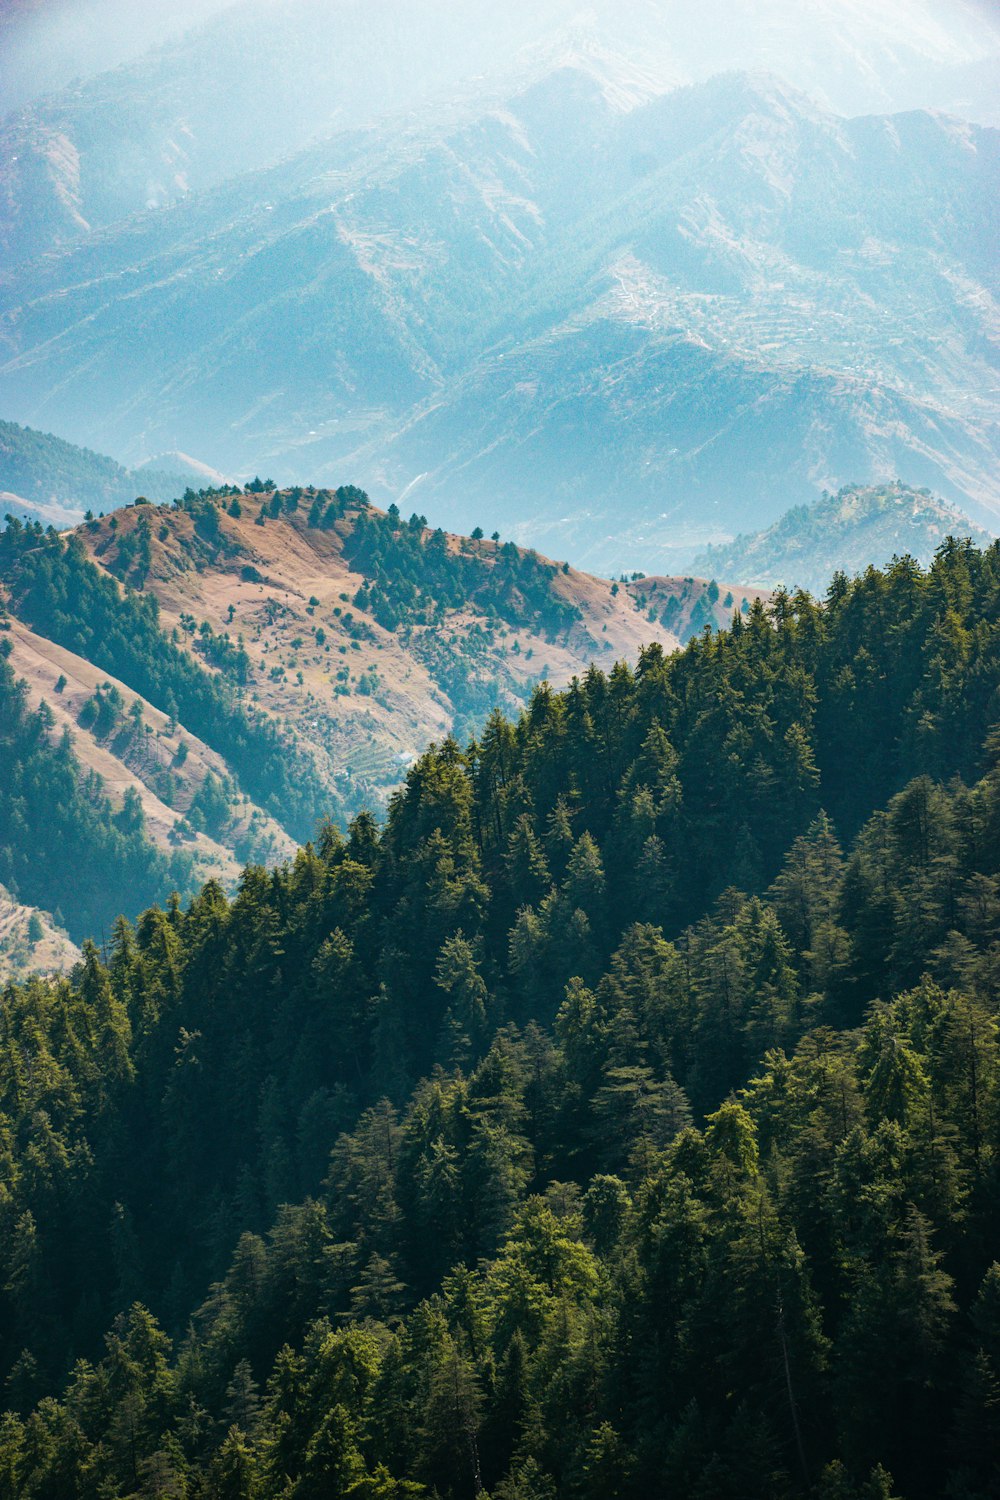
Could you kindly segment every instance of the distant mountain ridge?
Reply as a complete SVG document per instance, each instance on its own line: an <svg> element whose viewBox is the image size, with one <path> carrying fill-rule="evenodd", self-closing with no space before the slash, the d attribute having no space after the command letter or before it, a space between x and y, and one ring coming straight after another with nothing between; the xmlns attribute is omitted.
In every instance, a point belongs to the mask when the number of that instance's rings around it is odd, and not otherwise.
<svg viewBox="0 0 1000 1500"><path fill-rule="evenodd" d="M68 442L58 436L0 420L0 517L8 511L23 521L40 520L44 525L69 526L82 521L85 510L106 511L133 502L141 494L160 503L180 496L191 482L195 469L173 473L156 466L144 466L132 472L106 456Z"/></svg>
<svg viewBox="0 0 1000 1500"><path fill-rule="evenodd" d="M795 507L764 531L736 537L731 543L708 547L695 558L695 568L745 578L759 586L803 588L821 597L835 572L858 573L870 566L882 567L895 556L909 555L925 567L948 536L969 538L979 547L987 547L993 538L954 507L925 491L897 483L878 487L847 486L834 495L827 495L811 505Z"/></svg>
<svg viewBox="0 0 1000 1500"><path fill-rule="evenodd" d="M603 82L591 64L563 66L504 98L423 113L334 137L273 169L225 185L7 273L0 400L13 415L81 436L136 461L154 447L210 452L219 468L330 482L356 473L382 504L402 495L449 529L468 532L487 512L497 526L594 571L683 570L706 539L770 522L801 494L894 477L929 487L983 519L1000 511L997 412L998 284L991 207L1000 192L1000 134L925 113L844 121L773 78L729 75L623 109L607 86L611 62L602 57Z"/></svg>
<svg viewBox="0 0 1000 1500"><path fill-rule="evenodd" d="M782 68L792 83L845 114L928 106L950 109L987 123L995 121L995 64L1000 52L1000 28L994 18L958 0L881 0L877 8L844 0L819 0L806 8L792 0L761 0L742 11L729 0L704 0L694 25L682 0L599 0L583 9L579 0L550 0L499 9L480 0L445 8L434 0L338 0L243 0L125 64L28 103L0 124L0 243L12 259L23 259L147 209L168 205L238 174L272 164L327 132L369 124L388 110L411 111L431 98L444 104L472 78L481 93L521 77L561 43L616 49L663 86L698 81L729 68ZM29 53L19 59L13 34L0 59L0 98L34 93L32 76L19 89L16 71L47 75L58 25L46 25L44 16L33 70ZM219 107L237 82L243 100L281 95L282 108L254 113ZM993 68L982 80L975 69Z"/></svg>

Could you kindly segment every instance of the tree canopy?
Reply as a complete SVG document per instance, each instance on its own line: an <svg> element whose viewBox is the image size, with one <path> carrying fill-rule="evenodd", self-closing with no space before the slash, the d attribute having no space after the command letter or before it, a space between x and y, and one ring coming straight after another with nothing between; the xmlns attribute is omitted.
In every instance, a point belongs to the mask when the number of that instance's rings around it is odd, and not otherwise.
<svg viewBox="0 0 1000 1500"><path fill-rule="evenodd" d="M411 769L382 828L366 815L308 845L276 872L249 866L232 901L215 885L117 926L105 954L91 945L69 979L10 986L0 1008L0 1351L10 1411L0 1426L0 1496L318 1496L608 1500L660 1496L777 1500L988 1500L1000 1482L1000 1265L996 1264L1000 1160L1000 736L1000 552L947 543L926 573L906 560L833 585L824 603L783 595L669 659L656 649L556 693L542 685L517 723L495 714L477 741L435 745Z"/></svg>

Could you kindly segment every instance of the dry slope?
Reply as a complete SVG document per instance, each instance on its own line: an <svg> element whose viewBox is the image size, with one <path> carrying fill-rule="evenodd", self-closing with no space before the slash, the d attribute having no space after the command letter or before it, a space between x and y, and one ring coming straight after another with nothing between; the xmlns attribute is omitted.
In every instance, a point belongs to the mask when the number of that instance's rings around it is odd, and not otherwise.
<svg viewBox="0 0 1000 1500"><path fill-rule="evenodd" d="M409 761L431 740L474 729L493 705L515 710L542 677L561 687L590 664L635 659L642 645L655 640L669 650L710 620L721 624L754 592L692 579L641 579L616 584L491 539L444 536L358 501L358 493L303 491L217 496L183 508L133 507L81 529L88 549L98 566L157 596L162 627L212 670L236 671L245 697L311 752L347 807L383 801Z"/></svg>

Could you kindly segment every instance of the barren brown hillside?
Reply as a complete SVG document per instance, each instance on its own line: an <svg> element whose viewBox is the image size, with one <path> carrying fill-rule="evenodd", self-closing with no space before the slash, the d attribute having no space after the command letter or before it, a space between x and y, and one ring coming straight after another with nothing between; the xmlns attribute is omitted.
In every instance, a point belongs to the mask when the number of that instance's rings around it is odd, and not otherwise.
<svg viewBox="0 0 1000 1500"><path fill-rule="evenodd" d="M69 971L81 956L79 949L47 912L19 903L4 886L0 886L0 978L4 983L33 974L63 973Z"/></svg>
<svg viewBox="0 0 1000 1500"><path fill-rule="evenodd" d="M6 636L12 646L10 660L18 677L27 682L30 707L46 702L53 713L52 737L70 731L81 767L98 774L114 803L122 802L128 789L134 790L143 806L149 838L165 849L180 843L193 855L197 880L218 879L231 888L239 875L240 864L231 847L185 825L185 818L194 794L207 774L225 778L228 769L219 755L124 684L14 619ZM138 703L143 710L139 732L133 732L131 723L106 740L80 720L85 706L98 690L116 687L128 706ZM293 842L275 821L245 801L235 812L227 842L234 845L245 832L253 815L257 819L260 842L268 841L275 859L286 857L294 848ZM155 777L168 769L177 788L169 806L155 791Z"/></svg>
<svg viewBox="0 0 1000 1500"><path fill-rule="evenodd" d="M372 576L344 556L356 520L349 512L328 530L309 525L309 495L293 512L271 517L272 494L239 496L239 516L228 513L233 501L217 502L217 533L207 537L197 515L171 508L134 507L80 529L90 554L101 567L157 596L162 625L204 665L212 660L204 648L205 626L248 654L245 695L304 742L349 804L359 798L380 802L428 742L469 726L471 716L462 700L489 692L504 708L515 709L542 676L560 687L590 664L635 659L642 645L655 641L676 650L707 587L703 580L648 579L620 585L539 558L551 572L550 592L579 615L560 631L498 618L468 599L459 607L423 611L433 616L388 628L355 600ZM448 536L448 552L480 561L486 571L495 565L501 544ZM132 558L139 529L147 534L148 570L139 579ZM730 615L724 587L711 613L720 623ZM669 626L660 618L674 594L679 601ZM737 590L736 608L749 591Z"/></svg>

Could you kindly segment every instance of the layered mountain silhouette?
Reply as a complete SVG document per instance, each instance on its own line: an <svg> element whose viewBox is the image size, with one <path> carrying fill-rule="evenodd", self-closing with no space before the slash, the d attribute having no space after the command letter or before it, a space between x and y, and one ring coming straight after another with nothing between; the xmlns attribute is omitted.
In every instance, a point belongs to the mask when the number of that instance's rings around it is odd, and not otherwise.
<svg viewBox="0 0 1000 1500"><path fill-rule="evenodd" d="M930 487L983 521L999 511L995 219L1000 161L999 134L927 112L843 120L768 76L730 75L654 97L648 75L592 50L508 97L428 110L332 138L282 164L118 226L6 273L0 403L12 415L135 459L179 446L235 473L266 467L292 480L360 475L380 499L404 495L453 530L488 522L597 570L685 563L697 544L771 522L787 507L850 482L904 481Z"/></svg>
<svg viewBox="0 0 1000 1500"><path fill-rule="evenodd" d="M34 23L24 21L22 4L7 6L0 20L0 99L17 106L0 135L0 180L5 208L0 242L16 259L275 161L328 132L368 123L385 113L492 87L544 67L562 50L610 43L664 88L737 67L771 69L842 113L861 113L931 105L985 123L997 123L995 63L1000 54L1000 27L987 8L964 0L881 0L877 7L854 0L757 0L751 8L726 0L704 0L696 15L680 0L548 0L497 7L478 0L448 6L434 0L243 0L191 27L192 4L177 7L175 27L152 15L145 28L136 7L108 0L87 6L38 6ZM58 75L61 50L66 89L46 94ZM138 56L143 33L158 45Z"/></svg>
<svg viewBox="0 0 1000 1500"><path fill-rule="evenodd" d="M62 529L78 524L88 510L102 513L133 502L141 494L152 501L165 501L181 496L192 480L204 485L209 477L221 477L183 454L164 454L131 471L106 456L68 442L52 434L0 420L0 518L10 513L18 519Z"/></svg>

